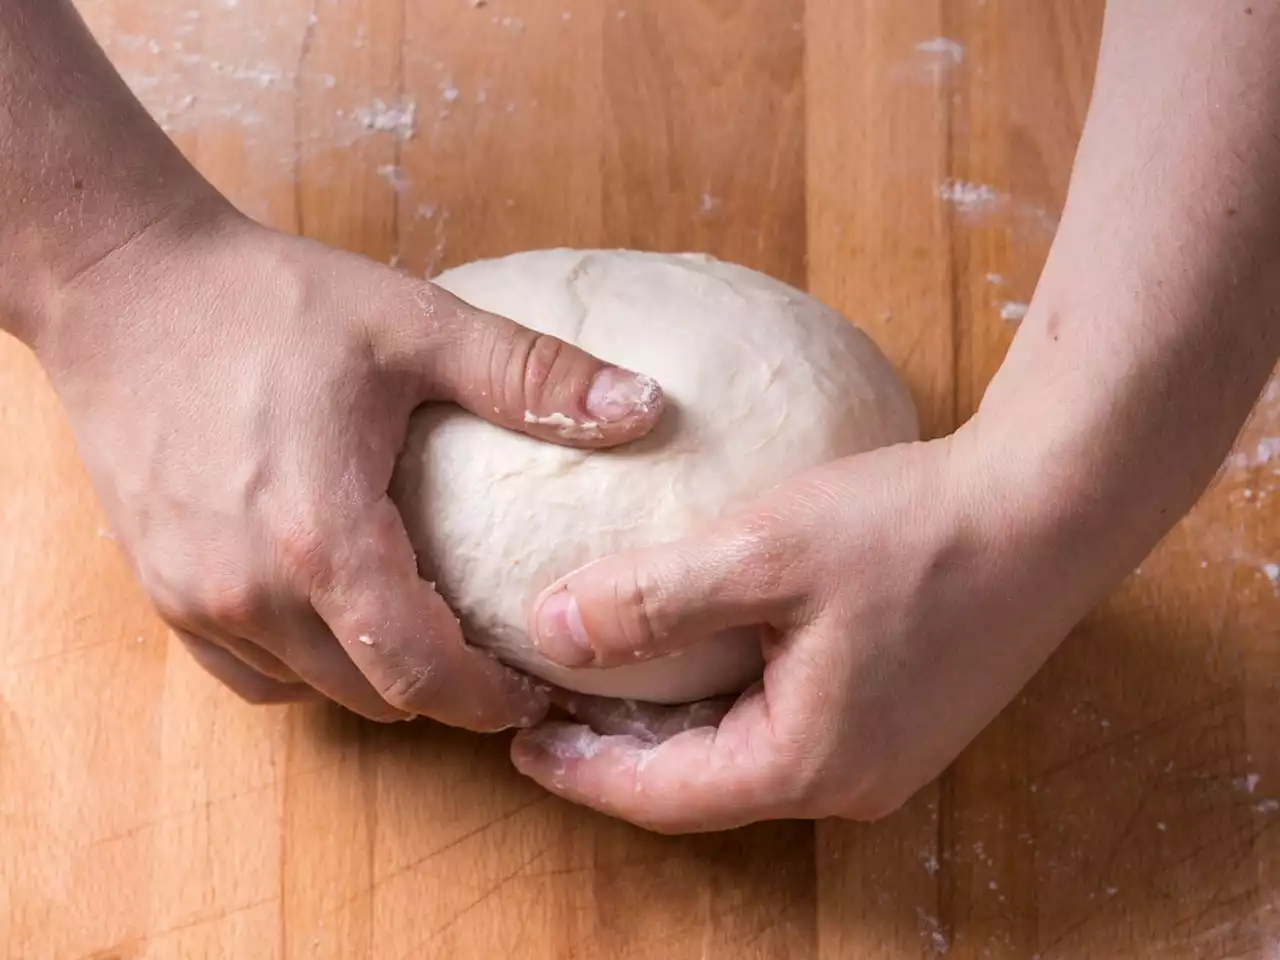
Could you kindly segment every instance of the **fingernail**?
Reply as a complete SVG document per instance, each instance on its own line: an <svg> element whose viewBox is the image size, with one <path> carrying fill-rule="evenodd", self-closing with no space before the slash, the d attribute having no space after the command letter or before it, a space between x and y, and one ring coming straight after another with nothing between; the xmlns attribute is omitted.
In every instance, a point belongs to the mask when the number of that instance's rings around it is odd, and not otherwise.
<svg viewBox="0 0 1280 960"><path fill-rule="evenodd" d="M555 663L568 667L582 667L594 660L594 653L585 629L578 604L570 592L562 590L549 596L541 605L536 615L536 643L541 653Z"/></svg>
<svg viewBox="0 0 1280 960"><path fill-rule="evenodd" d="M510 755L513 763L521 773L526 773L548 754L547 750L537 730L523 731L516 736L511 745Z"/></svg>
<svg viewBox="0 0 1280 960"><path fill-rule="evenodd" d="M605 423L618 422L637 412L644 412L654 405L660 394L658 384L650 377L614 367L609 367L600 371L595 377L589 389L585 405L589 414L596 419Z"/></svg>

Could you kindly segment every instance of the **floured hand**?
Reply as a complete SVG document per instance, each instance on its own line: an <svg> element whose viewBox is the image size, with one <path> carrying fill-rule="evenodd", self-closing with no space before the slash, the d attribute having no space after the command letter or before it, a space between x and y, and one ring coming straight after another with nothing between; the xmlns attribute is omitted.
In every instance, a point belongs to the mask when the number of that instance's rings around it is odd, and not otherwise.
<svg viewBox="0 0 1280 960"><path fill-rule="evenodd" d="M858 456L803 476L702 537L597 563L566 578L545 594L533 624L546 654L563 657L567 645L588 648L592 665L604 667L669 653L715 630L759 625L767 663L764 681L736 700L673 708L578 697L563 702L579 723L548 723L517 735L511 752L518 768L555 793L657 830L676 832L729 828L761 819L838 816L867 820L890 812L943 769L1030 677L1092 599L1093 592L1040 581L1048 568L1035 551L1052 549L1051 540L1015 530L1001 518L1006 490L995 484L968 433L943 441L889 448Z"/></svg>
<svg viewBox="0 0 1280 960"><path fill-rule="evenodd" d="M601 448L645 434L661 412L661 400L648 385L571 347L470 307L444 291L358 257L261 228L217 203L185 219L167 221L93 265L59 294L59 324L44 331L38 351L68 410L83 454L116 533L150 597L200 663L250 701L273 701L322 694L367 717L386 721L418 714L479 731L531 724L547 710L546 690L464 642L456 619L430 584L420 579L412 548L387 490L412 410L424 402L454 402L500 425L552 442ZM567 436L554 425L567 418L601 425L591 436Z"/></svg>

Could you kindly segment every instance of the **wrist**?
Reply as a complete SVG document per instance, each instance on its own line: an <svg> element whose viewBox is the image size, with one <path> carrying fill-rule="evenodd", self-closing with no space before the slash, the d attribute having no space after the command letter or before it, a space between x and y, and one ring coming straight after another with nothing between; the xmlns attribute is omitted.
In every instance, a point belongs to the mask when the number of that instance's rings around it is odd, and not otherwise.
<svg viewBox="0 0 1280 960"><path fill-rule="evenodd" d="M1008 403L987 403L951 437L953 459L965 462L960 507L963 523L985 556L989 582L997 583L1007 609L1028 632L1059 640L1135 568L1191 503L1169 504L1170 493L1148 482L1140 462L1112 451L1124 445L1123 429L1102 412L1065 400L1055 401L1048 390L1042 398L1012 393Z"/></svg>
<svg viewBox="0 0 1280 960"><path fill-rule="evenodd" d="M203 180L161 201L155 198L129 211L129 217L113 224L109 233L96 232L70 255L45 261L35 293L28 300L27 311L19 333L50 374L76 365L83 356L115 354L108 346L126 336L145 339L146 333L135 328L138 315L130 306L159 288L177 264L197 258L245 218Z"/></svg>
<svg viewBox="0 0 1280 960"><path fill-rule="evenodd" d="M45 335L62 289L85 272L180 210L210 203L216 192L197 172L136 99L97 44L70 0L0 0L0 83L5 109L0 111L0 283L0 326L34 347Z"/></svg>

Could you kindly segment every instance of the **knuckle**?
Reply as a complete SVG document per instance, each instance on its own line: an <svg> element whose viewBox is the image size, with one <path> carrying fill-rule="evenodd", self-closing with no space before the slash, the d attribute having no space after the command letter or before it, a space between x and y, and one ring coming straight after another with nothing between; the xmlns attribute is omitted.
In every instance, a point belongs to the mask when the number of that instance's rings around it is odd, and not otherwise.
<svg viewBox="0 0 1280 960"><path fill-rule="evenodd" d="M805 580L803 566L810 561L812 551L803 530L787 517L765 512L752 517L743 525L729 551L737 561L723 566L720 575L740 583L745 582L753 595L783 597L791 596Z"/></svg>
<svg viewBox="0 0 1280 960"><path fill-rule="evenodd" d="M439 701L442 688L442 679L437 670L428 664L403 669L386 678L377 688L382 698L394 708L408 713L425 714Z"/></svg>
<svg viewBox="0 0 1280 960"><path fill-rule="evenodd" d="M523 375L525 403L530 403L546 394L556 383L569 351L567 345L556 338L540 334L534 334L530 348L526 356Z"/></svg>
<svg viewBox="0 0 1280 960"><path fill-rule="evenodd" d="M253 578L230 576L212 579L204 585L198 605L204 617L220 626L236 628L255 623L269 606L268 592Z"/></svg>
<svg viewBox="0 0 1280 960"><path fill-rule="evenodd" d="M162 582L158 582L155 577L140 577L143 589L160 619L174 628L185 629L193 625L190 605L182 601L179 595Z"/></svg>
<svg viewBox="0 0 1280 960"><path fill-rule="evenodd" d="M160 618L175 628L185 628L190 625L192 606L188 601L188 592L182 589L162 567L150 562L148 557L134 556L131 560L137 582Z"/></svg>
<svg viewBox="0 0 1280 960"><path fill-rule="evenodd" d="M558 380L567 350L567 345L553 337L513 325L499 339L493 379L502 385L502 392L512 406L522 406L526 410L540 412L540 399L547 394Z"/></svg>
<svg viewBox="0 0 1280 960"><path fill-rule="evenodd" d="M622 639L630 649L639 650L650 646L665 633L662 626L663 590L660 584L651 574L633 568L621 573L614 581L614 608L622 614L619 626Z"/></svg>
<svg viewBox="0 0 1280 960"><path fill-rule="evenodd" d="M764 561L766 567L778 567L804 551L804 543L795 523L789 518L773 512L762 512L750 518L745 524L740 535L740 547L748 556Z"/></svg>
<svg viewBox="0 0 1280 960"><path fill-rule="evenodd" d="M276 536L277 548L290 573L311 590L324 590L332 583L333 566L327 550L327 539L321 531L321 524L313 521L304 521L287 526Z"/></svg>
<svg viewBox="0 0 1280 960"><path fill-rule="evenodd" d="M823 816L828 781L821 763L808 761L790 752L777 752L770 750L757 761L760 774L759 790L771 801L771 805L786 815L810 818Z"/></svg>
<svg viewBox="0 0 1280 960"><path fill-rule="evenodd" d="M458 326L443 324L440 318L456 312L456 301L435 284L411 280L405 277L393 277L380 296L370 303L364 326L365 333L361 360L382 371L395 374L422 374L426 363L427 382L433 380L438 370L432 363L436 349L442 345L441 336L443 331Z"/></svg>
<svg viewBox="0 0 1280 960"><path fill-rule="evenodd" d="M210 571L188 571L176 577L153 571L139 575L140 582L160 618L168 624L181 629L200 629L214 627L236 631L259 622L270 608L270 591L256 578L235 567Z"/></svg>
<svg viewBox="0 0 1280 960"><path fill-rule="evenodd" d="M297 568L306 569L317 565L323 555L324 539L320 532L319 524L304 521L285 526L277 536L278 547L287 563Z"/></svg>

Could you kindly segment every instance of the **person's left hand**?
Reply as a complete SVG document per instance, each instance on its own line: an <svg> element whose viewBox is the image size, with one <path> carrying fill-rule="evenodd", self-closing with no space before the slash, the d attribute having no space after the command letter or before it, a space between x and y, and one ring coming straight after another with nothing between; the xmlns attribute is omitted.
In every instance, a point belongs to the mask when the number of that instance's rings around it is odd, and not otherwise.
<svg viewBox="0 0 1280 960"><path fill-rule="evenodd" d="M1082 564L1068 544L1074 489L1085 489L1059 464L1047 491L1036 460L985 448L974 423L946 440L889 448L828 465L783 486L744 512L687 541L598 562L564 578L541 596L531 623L543 654L567 665L605 667L666 654L720 629L759 624L767 666L763 681L734 701L672 708L572 696L563 704L579 723L546 723L517 735L511 749L516 768L558 795L661 832L715 831L765 819L839 817L874 820L893 811L942 770L1011 699L1114 577L1109 564Z"/></svg>

